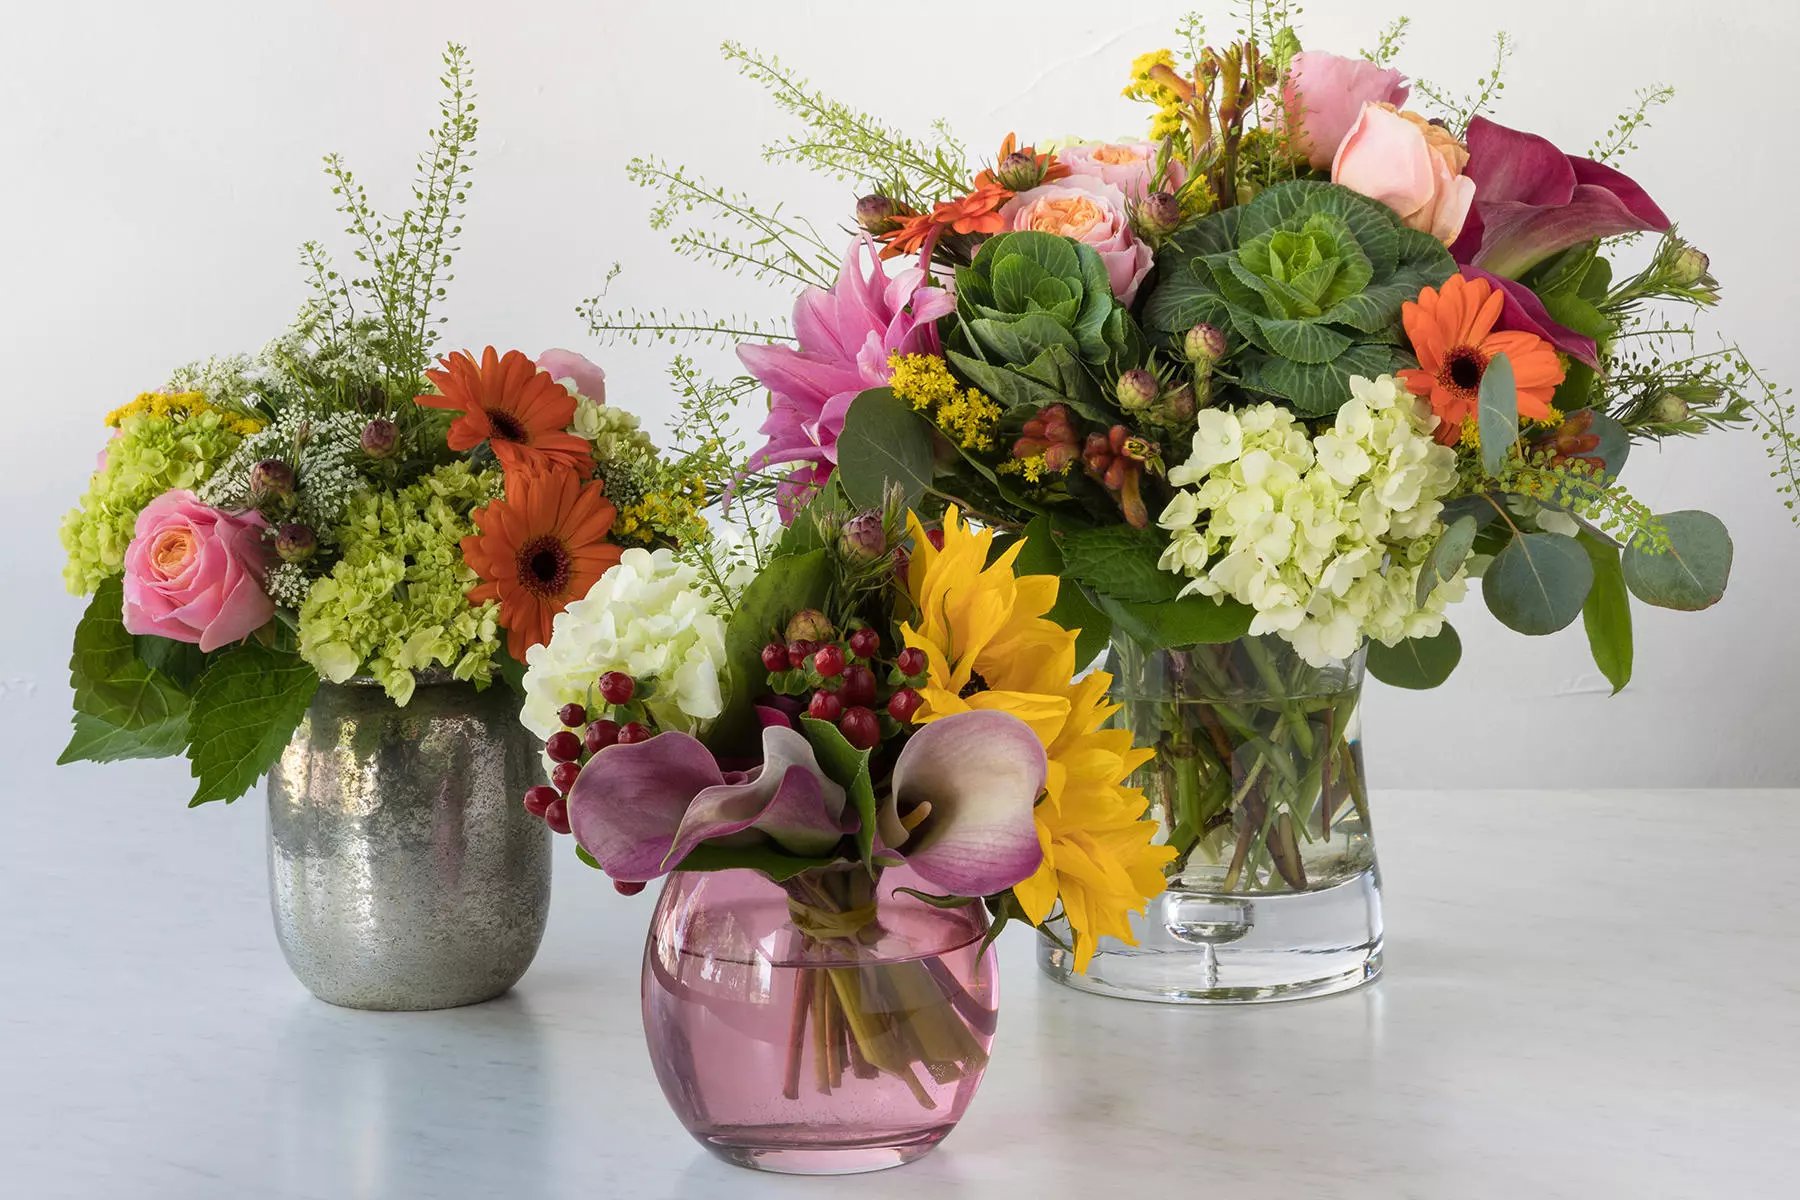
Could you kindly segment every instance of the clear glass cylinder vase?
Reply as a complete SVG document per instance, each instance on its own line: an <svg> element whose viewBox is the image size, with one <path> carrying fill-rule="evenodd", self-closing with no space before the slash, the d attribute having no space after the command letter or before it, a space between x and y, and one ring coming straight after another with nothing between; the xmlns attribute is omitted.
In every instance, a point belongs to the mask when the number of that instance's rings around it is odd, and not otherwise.
<svg viewBox="0 0 1800 1200"><path fill-rule="evenodd" d="M1157 755L1136 777L1167 842L1179 851L1169 867L1169 886L1133 924L1137 946L1104 939L1086 974L1074 974L1069 954L1047 940L1040 945L1040 963L1051 976L1083 990L1141 999L1191 1003L1272 1001L1330 994L1368 983L1380 973L1382 948L1381 890L1368 805L1358 721L1364 654L1314 667L1276 636L1172 650L1152 650L1126 640L1115 643L1110 661L1120 722Z"/></svg>
<svg viewBox="0 0 1800 1200"><path fill-rule="evenodd" d="M883 1169L911 1161L936 1146L962 1117L984 1074L997 1016L998 980L993 949L982 945L988 922L980 905L943 910L891 889L900 879L890 871L877 885L861 870L811 874L778 885L750 870L672 874L657 904L646 945L642 983L643 1018L653 1066L670 1105L689 1132L712 1153L737 1165L784 1173L841 1174Z"/></svg>

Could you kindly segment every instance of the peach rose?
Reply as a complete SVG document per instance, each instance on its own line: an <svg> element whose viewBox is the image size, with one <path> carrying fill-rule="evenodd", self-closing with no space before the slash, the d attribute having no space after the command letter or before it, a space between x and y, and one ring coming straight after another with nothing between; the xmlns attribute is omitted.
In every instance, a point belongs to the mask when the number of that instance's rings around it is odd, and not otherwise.
<svg viewBox="0 0 1800 1200"><path fill-rule="evenodd" d="M1067 167L1072 175L1097 178L1118 188L1129 200L1142 201L1148 194L1158 148L1155 143L1138 140L1126 140L1117 142L1094 142L1074 144L1057 150L1056 161ZM1159 189L1174 192L1186 180L1186 170L1179 158L1171 156Z"/></svg>
<svg viewBox="0 0 1800 1200"><path fill-rule="evenodd" d="M171 490L151 501L140 513L125 558L123 622L129 632L197 644L205 653L244 638L271 620L275 607L260 582L267 563L266 522L258 512L232 514L200 503L191 491Z"/></svg>
<svg viewBox="0 0 1800 1200"><path fill-rule="evenodd" d="M1332 181L1389 206L1411 228L1429 233L1447 245L1455 240L1468 216L1477 186L1461 172L1469 160L1466 148L1445 130L1412 113L1398 111L1391 104L1366 103L1338 149L1332 163Z"/></svg>
<svg viewBox="0 0 1800 1200"><path fill-rule="evenodd" d="M1016 194L999 209L1009 231L1029 230L1056 234L1090 246L1099 254L1107 270L1112 292L1122 303L1130 304L1152 264L1152 250L1129 230L1125 195L1119 188L1094 177L1075 175Z"/></svg>

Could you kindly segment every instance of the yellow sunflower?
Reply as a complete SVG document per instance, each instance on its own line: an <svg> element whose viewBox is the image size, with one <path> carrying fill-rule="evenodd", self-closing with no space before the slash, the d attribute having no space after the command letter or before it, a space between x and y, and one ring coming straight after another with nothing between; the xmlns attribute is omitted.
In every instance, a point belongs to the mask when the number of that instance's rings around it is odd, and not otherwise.
<svg viewBox="0 0 1800 1200"><path fill-rule="evenodd" d="M1074 683L1076 634L1047 619L1060 583L1055 576L1017 576L1012 568L1023 543L1016 543L989 564L994 534L963 524L952 507L945 516L942 549L932 546L916 516L909 518L914 546L907 582L917 622L901 625L906 645L926 653L928 667L915 722L924 723L973 708L1005 711L1029 725L1045 747L1048 764L1044 796L1034 811L1045 859L1036 874L1012 889L1029 919L1041 925L1060 903L1074 935L1078 970L1085 970L1099 936L1110 935L1134 945L1127 918L1164 889L1163 865L1175 856L1172 848L1151 844L1158 825L1143 818L1147 806L1140 791L1123 782L1154 753L1133 747L1129 730L1102 727L1118 707L1105 702L1112 676L1097 671Z"/></svg>

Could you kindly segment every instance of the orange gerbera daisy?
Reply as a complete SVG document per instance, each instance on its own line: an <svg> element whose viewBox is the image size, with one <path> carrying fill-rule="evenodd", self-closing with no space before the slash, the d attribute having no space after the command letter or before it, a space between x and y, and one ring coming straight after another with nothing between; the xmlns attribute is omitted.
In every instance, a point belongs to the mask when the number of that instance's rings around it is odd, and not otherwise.
<svg viewBox="0 0 1800 1200"><path fill-rule="evenodd" d="M479 366L467 351L459 351L442 358L442 369L425 372L441 394L415 397L421 406L462 412L447 431L449 448L463 452L487 441L509 477L519 467L568 466L586 474L592 470L591 448L585 440L567 431L575 415L575 400L566 389L521 352L513 350L500 357L492 346L485 349Z"/></svg>
<svg viewBox="0 0 1800 1200"><path fill-rule="evenodd" d="M508 651L522 663L528 647L549 641L554 616L585 595L602 574L620 560L622 549L604 540L617 514L599 481L585 481L574 471L566 468L508 470L505 499L492 501L471 515L478 533L461 540L465 560L482 581L467 594L472 603L496 598L500 606L499 621L508 631Z"/></svg>
<svg viewBox="0 0 1800 1200"><path fill-rule="evenodd" d="M1468 279L1459 274L1451 276L1439 289L1425 287L1417 300L1403 304L1403 326L1421 366L1396 373L1414 395L1426 397L1441 422L1435 435L1440 444L1455 445L1461 438L1464 426L1478 412L1480 384L1489 362L1495 354L1506 353L1516 377L1518 414L1537 421L1550 418L1552 397L1567 371L1550 342L1530 332L1492 330L1504 309L1505 295L1484 278Z"/></svg>
<svg viewBox="0 0 1800 1200"><path fill-rule="evenodd" d="M1016 133L1009 133L1001 144L995 167L985 168L975 176L970 191L957 199L939 202L927 213L906 215L899 226L879 239L886 244L880 256L885 259L920 252L934 232L984 236L1004 232L1006 222L998 211L1016 192L1001 182L997 172L1012 169L1025 177L1037 176L1031 186L1068 176L1070 169L1055 160L1054 154L1038 154L1033 146L1018 148ZM1016 156L1030 161L1019 164L1007 163Z"/></svg>

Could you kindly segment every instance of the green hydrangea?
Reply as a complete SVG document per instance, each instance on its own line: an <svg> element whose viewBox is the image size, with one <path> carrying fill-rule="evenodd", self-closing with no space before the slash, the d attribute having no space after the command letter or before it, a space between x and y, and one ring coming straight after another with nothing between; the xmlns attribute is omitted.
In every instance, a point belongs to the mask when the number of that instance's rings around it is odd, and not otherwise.
<svg viewBox="0 0 1800 1200"><path fill-rule="evenodd" d="M148 503L169 489L194 489L211 477L242 441L242 419L217 411L207 409L183 415L156 415L146 412L124 417L117 437L107 445L104 465L93 474L82 500L64 517L59 534L69 557L63 576L70 593L91 594L103 580L122 574L124 554L131 540L137 516Z"/></svg>
<svg viewBox="0 0 1800 1200"><path fill-rule="evenodd" d="M475 532L469 513L500 494L503 479L497 467L479 471L457 460L396 491L362 493L352 500L337 536L342 558L312 588L299 614L300 654L326 679L340 683L361 672L377 680L396 703L404 706L412 697L417 671L436 666L448 669L454 677L483 687L492 681L495 657L501 648L497 602L471 605L465 595L478 579L463 559L459 541Z"/></svg>

